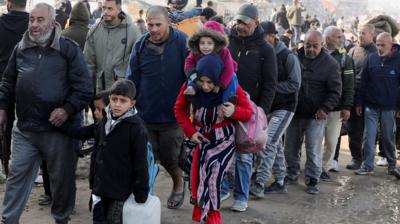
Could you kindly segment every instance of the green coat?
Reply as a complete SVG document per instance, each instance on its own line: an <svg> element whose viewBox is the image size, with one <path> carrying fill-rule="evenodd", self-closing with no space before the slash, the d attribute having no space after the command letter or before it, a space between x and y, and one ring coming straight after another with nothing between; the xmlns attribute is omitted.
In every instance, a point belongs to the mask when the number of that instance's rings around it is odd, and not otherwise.
<svg viewBox="0 0 400 224"><path fill-rule="evenodd" d="M304 7L303 7L299 5L291 5L289 9L287 15L287 17L289 21L290 25L302 25L302 21L301 12L305 11Z"/></svg>
<svg viewBox="0 0 400 224"><path fill-rule="evenodd" d="M125 78L126 71L129 63L129 58L133 45L140 36L140 33L137 27L133 24L131 19L128 15L124 13L125 19L123 19L121 23L117 25L109 25L100 20L90 28L86 40L84 51L85 59L87 63L89 71L95 81L96 87L96 92L107 89L109 89L114 82L119 79Z"/></svg>

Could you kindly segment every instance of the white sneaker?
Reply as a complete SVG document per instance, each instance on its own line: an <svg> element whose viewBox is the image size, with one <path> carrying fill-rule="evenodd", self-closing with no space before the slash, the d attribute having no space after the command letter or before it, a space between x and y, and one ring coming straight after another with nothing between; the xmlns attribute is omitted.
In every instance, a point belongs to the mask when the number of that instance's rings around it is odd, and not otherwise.
<svg viewBox="0 0 400 224"><path fill-rule="evenodd" d="M231 208L232 211L241 212L243 212L247 210L248 205L246 201L235 200Z"/></svg>
<svg viewBox="0 0 400 224"><path fill-rule="evenodd" d="M331 167L329 171L334 172L339 172L338 161L336 160L332 160L331 165Z"/></svg>
<svg viewBox="0 0 400 224"><path fill-rule="evenodd" d="M377 162L376 160L376 165L379 166L388 166L388 163L386 158L385 157L381 157Z"/></svg>
<svg viewBox="0 0 400 224"><path fill-rule="evenodd" d="M222 197L220 198L221 202L227 200L231 195L229 192L220 196Z"/></svg>
<svg viewBox="0 0 400 224"><path fill-rule="evenodd" d="M38 175L34 182L36 184L43 184L43 179L42 175Z"/></svg>

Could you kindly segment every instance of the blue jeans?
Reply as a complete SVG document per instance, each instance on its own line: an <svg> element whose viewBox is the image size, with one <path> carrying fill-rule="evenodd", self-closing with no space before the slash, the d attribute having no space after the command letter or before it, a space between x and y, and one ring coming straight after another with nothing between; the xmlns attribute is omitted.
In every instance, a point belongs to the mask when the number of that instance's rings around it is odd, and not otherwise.
<svg viewBox="0 0 400 224"><path fill-rule="evenodd" d="M321 149L324 132L324 129L326 124L326 120L304 119L294 118L291 123L287 129L285 139L285 156L287 164L287 177L292 180L297 180L300 173L300 160L301 150L302 144L305 138L306 159L305 170L306 183L311 178L318 180L322 171L322 156Z"/></svg>
<svg viewBox="0 0 400 224"><path fill-rule="evenodd" d="M381 137L382 147L384 151L390 168L394 168L396 165L396 146L395 141L396 127L395 110L389 110L373 109L366 106L364 113L364 123L363 146L364 160L361 167L371 171L374 169L375 147L375 141L378 127L378 123L380 123Z"/></svg>
<svg viewBox="0 0 400 224"><path fill-rule="evenodd" d="M295 44L298 45L296 44L300 41L301 31L301 25L292 25L292 28L294 31L293 39Z"/></svg>
<svg viewBox="0 0 400 224"><path fill-rule="evenodd" d="M248 154L236 153L235 175L234 197L235 200L244 201L248 202L249 196L249 191L252 172L253 160L253 154Z"/></svg>
<svg viewBox="0 0 400 224"><path fill-rule="evenodd" d="M268 180L271 175L271 170L272 170L276 181L283 182L286 175L286 169L282 137L293 117L294 113L286 110L277 110L270 113L268 119L269 120L267 146L266 144L266 149L258 154L261 158L261 161L256 173L256 182L263 186L266 181Z"/></svg>

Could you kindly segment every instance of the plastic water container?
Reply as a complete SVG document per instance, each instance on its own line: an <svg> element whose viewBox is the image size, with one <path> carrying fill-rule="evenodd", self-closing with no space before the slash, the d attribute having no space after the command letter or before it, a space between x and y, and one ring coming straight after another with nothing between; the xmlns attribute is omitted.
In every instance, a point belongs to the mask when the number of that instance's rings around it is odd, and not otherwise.
<svg viewBox="0 0 400 224"><path fill-rule="evenodd" d="M142 204L137 204L135 200L133 194L131 194L124 204L123 209L123 224L160 224L161 216L161 205L160 201L158 197L153 195L149 195L146 202Z"/></svg>

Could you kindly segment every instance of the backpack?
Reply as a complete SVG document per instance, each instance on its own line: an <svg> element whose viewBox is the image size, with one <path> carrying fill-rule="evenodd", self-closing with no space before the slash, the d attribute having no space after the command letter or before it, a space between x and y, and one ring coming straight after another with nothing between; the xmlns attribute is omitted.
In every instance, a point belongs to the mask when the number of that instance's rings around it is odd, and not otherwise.
<svg viewBox="0 0 400 224"><path fill-rule="evenodd" d="M235 130L236 128L235 138L237 150L240 153L256 153L264 150L266 145L267 139L267 118L262 108L257 106L252 100L251 102L249 95L248 96L253 113L251 117L247 122L243 122L239 121L235 122Z"/></svg>
<svg viewBox="0 0 400 224"><path fill-rule="evenodd" d="M149 185L150 189L149 193L150 195L154 195L154 187L155 179L158 174L159 170L159 168L155 160L153 152L152 146L148 141L147 146L147 158L149 174Z"/></svg>

